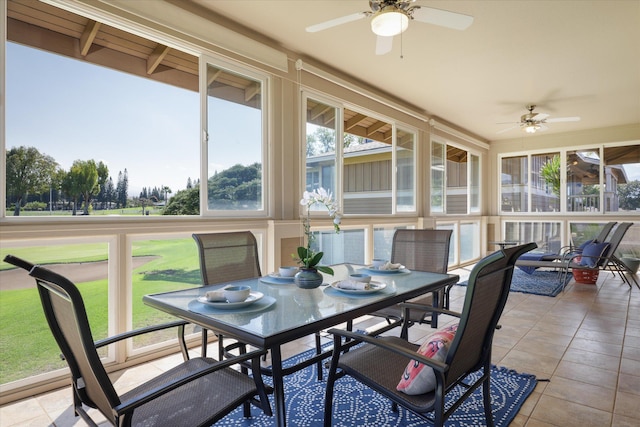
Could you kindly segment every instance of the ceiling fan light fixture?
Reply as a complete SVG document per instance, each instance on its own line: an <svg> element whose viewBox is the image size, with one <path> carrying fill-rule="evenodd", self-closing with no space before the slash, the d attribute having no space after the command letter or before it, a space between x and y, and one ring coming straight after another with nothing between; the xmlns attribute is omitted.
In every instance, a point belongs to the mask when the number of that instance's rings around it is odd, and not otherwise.
<svg viewBox="0 0 640 427"><path fill-rule="evenodd" d="M409 18L406 14L395 6L386 6L371 19L371 30L377 35L386 37L398 35L403 32L408 28Z"/></svg>
<svg viewBox="0 0 640 427"><path fill-rule="evenodd" d="M523 127L524 132L528 133L529 134L533 134L538 130L540 129L540 125L533 123L529 124L527 124L527 125Z"/></svg>

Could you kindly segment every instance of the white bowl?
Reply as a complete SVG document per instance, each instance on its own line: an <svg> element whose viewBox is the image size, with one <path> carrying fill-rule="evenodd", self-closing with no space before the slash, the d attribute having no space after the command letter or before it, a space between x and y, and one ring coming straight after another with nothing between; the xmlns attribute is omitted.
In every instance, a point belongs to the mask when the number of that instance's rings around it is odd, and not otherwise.
<svg viewBox="0 0 640 427"><path fill-rule="evenodd" d="M282 277L293 277L298 271L298 267L294 266L284 266L279 268L279 275Z"/></svg>
<svg viewBox="0 0 640 427"><path fill-rule="evenodd" d="M370 282L371 278L371 276L367 274L353 273L355 274L350 274L350 279L357 282L368 283Z"/></svg>
<svg viewBox="0 0 640 427"><path fill-rule="evenodd" d="M228 303L242 302L245 301L249 296L251 292L251 287L244 285L231 285L224 288L224 296Z"/></svg>

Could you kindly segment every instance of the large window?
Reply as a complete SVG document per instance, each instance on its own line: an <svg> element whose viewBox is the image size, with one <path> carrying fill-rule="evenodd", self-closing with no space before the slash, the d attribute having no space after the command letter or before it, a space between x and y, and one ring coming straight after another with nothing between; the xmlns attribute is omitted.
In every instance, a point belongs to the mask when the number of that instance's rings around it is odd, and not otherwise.
<svg viewBox="0 0 640 427"><path fill-rule="evenodd" d="M32 376L44 374L66 367L66 362L60 359L60 350L47 325L34 279L20 268L14 269L12 265L0 261L0 324L2 328L2 337L0 347L3 356L0 362L0 384L5 384ZM10 254L43 266L67 277L74 281L83 297L93 337L96 341L107 337L109 328L108 315L110 308L108 281L108 244L104 241L88 241L80 243L76 241L48 241L46 245L36 244L21 246L14 242L4 242L0 248L0 260ZM99 352L101 356L107 356L107 348L102 348Z"/></svg>
<svg viewBox="0 0 640 427"><path fill-rule="evenodd" d="M308 191L322 187L332 192L339 201L344 214L364 215L391 214L416 211L416 152L416 131L398 127L390 120L378 118L314 98L304 98L306 130L305 151L306 160L305 187Z"/></svg>
<svg viewBox="0 0 640 427"><path fill-rule="evenodd" d="M69 215L160 215L172 197L196 184L199 178L199 139L198 57L37 1L21 2L9 1L7 5L6 82L6 137L7 163L5 207L8 215ZM94 30L95 38L82 36L88 28Z"/></svg>
<svg viewBox="0 0 640 427"><path fill-rule="evenodd" d="M396 161L397 165L396 170L396 181L397 199L396 204L398 212L416 212L416 152L416 140L415 133L401 128L397 128Z"/></svg>
<svg viewBox="0 0 640 427"><path fill-rule="evenodd" d="M566 153L566 185L567 211L572 212L599 212L601 206L600 181L600 156L599 149L593 149L573 150Z"/></svg>
<svg viewBox="0 0 640 427"><path fill-rule="evenodd" d="M446 151L446 145L443 143L432 141L431 152L431 188L430 195L431 213L444 213L445 189L445 173Z"/></svg>
<svg viewBox="0 0 640 427"><path fill-rule="evenodd" d="M338 108L327 103L310 99L306 99L306 141L305 145L306 173L306 191L312 191L321 187L336 195L336 149L339 121L335 119L340 115Z"/></svg>
<svg viewBox="0 0 640 427"><path fill-rule="evenodd" d="M527 194L528 182L528 162L526 156L519 156L515 157L502 158L501 171L501 212L524 212L528 211L528 198Z"/></svg>
<svg viewBox="0 0 640 427"><path fill-rule="evenodd" d="M612 146L590 147L523 155L505 155L500 159L501 195L501 213L524 212L537 212L615 213L634 212L640 209L640 145L627 145L617 144Z"/></svg>
<svg viewBox="0 0 640 427"><path fill-rule="evenodd" d="M603 196L605 212L636 212L640 211L640 144L634 145L604 147L603 165L604 181Z"/></svg>
<svg viewBox="0 0 640 427"><path fill-rule="evenodd" d="M6 85L6 141L7 157L5 210L14 216L133 215L139 216L216 214L229 216L231 211L243 211L246 217L265 212L266 167L265 163L267 78L233 64L213 59L202 60L194 54L93 20L38 1L12 1L7 2Z"/></svg>
<svg viewBox="0 0 640 427"><path fill-rule="evenodd" d="M159 324L170 321L175 320L175 317L143 304L143 296L149 294L166 292L204 285L202 284L197 247L192 237L177 238L172 235L161 239L137 238L131 240L132 265L131 288L130 292L132 305L131 321L133 329ZM176 340L176 329L168 329L133 338L133 348L137 350L147 345L160 343L164 340ZM189 324L186 328L186 333L194 332L195 325Z"/></svg>
<svg viewBox="0 0 640 427"><path fill-rule="evenodd" d="M552 221L546 222L510 221L506 221L504 225L504 238L506 241L521 242L535 242L540 250L549 253L558 253L561 247L562 241L562 226L561 222Z"/></svg>
<svg viewBox="0 0 640 427"><path fill-rule="evenodd" d="M263 159L264 111L263 105L266 80L231 71L209 63L206 68L207 84L207 121L206 125L207 145L207 207L209 211L228 211L232 210L251 211L262 211L264 207L264 163Z"/></svg>
<svg viewBox="0 0 640 427"><path fill-rule="evenodd" d="M479 213L481 208L480 160L480 156L460 147L438 140L432 140L431 147L431 192L430 196L432 213L460 214Z"/></svg>

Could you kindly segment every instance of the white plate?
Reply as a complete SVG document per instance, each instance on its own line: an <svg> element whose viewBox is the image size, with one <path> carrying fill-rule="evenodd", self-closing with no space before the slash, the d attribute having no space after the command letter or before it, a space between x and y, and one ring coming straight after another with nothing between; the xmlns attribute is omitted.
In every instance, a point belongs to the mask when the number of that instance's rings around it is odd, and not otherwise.
<svg viewBox="0 0 640 427"><path fill-rule="evenodd" d="M370 288L364 290L352 289L343 289L338 286L340 281L335 282L330 285L334 289L341 292L352 294L366 294L378 292L386 288L387 285L384 283L373 281L369 282Z"/></svg>
<svg viewBox="0 0 640 427"><path fill-rule="evenodd" d="M264 297L263 293L256 291L252 291L249 296L245 301L237 302L232 303L224 301L208 301L205 296L198 297L197 301L201 303L206 304L212 307L219 309L230 309L241 308L252 304L258 301Z"/></svg>
<svg viewBox="0 0 640 427"><path fill-rule="evenodd" d="M401 265L398 269L382 270L372 266L368 266L364 268L366 270L375 274L393 274L406 273L410 272L405 266Z"/></svg>
<svg viewBox="0 0 640 427"><path fill-rule="evenodd" d="M288 281L292 281L294 280L294 276L287 277L283 276L276 272L272 273L271 272L268 276L279 280Z"/></svg>

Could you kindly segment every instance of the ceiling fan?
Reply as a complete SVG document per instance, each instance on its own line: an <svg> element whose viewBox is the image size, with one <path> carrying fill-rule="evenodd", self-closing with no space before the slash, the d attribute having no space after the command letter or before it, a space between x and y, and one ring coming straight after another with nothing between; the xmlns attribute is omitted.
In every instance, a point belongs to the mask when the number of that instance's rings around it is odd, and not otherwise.
<svg viewBox="0 0 640 427"><path fill-rule="evenodd" d="M412 5L416 0L369 0L370 11L359 12L337 18L307 27L306 32L316 32L361 19L367 17L371 17L371 30L377 35L376 54L381 55L388 53L392 49L393 37L404 32L408 27L410 19L457 30L464 30L472 24L474 18L472 16L424 6Z"/></svg>
<svg viewBox="0 0 640 427"><path fill-rule="evenodd" d="M548 129L546 125L547 123L566 122L573 122L580 121L580 117L570 117L550 118L548 113L537 113L533 111L537 106L532 104L525 107L529 112L521 116L520 121L515 123L507 122L509 124L514 124L511 127L498 131L498 133L503 133L519 127L525 132L531 134L535 133L538 131L544 131ZM502 125L507 123L498 123Z"/></svg>

